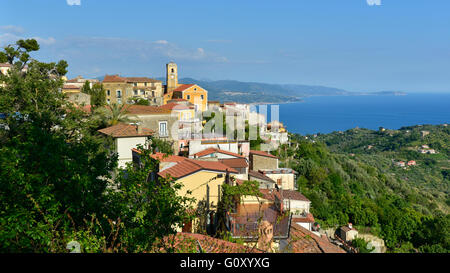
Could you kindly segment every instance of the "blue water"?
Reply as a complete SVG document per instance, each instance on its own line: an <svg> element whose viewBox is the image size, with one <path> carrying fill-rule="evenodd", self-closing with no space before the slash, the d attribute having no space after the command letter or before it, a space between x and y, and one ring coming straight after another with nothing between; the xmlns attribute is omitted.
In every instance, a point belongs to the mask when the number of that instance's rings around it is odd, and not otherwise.
<svg viewBox="0 0 450 273"><path fill-rule="evenodd" d="M398 129L404 126L423 124L437 124L450 123L450 94L408 94L403 96L385 95L347 96L320 96L305 98L304 102L284 104L279 104L279 118L284 124L290 132L303 134L328 133L335 131L343 131L356 127L372 129L377 129L381 126L390 129ZM270 121L271 113L271 106L268 106L268 121Z"/></svg>

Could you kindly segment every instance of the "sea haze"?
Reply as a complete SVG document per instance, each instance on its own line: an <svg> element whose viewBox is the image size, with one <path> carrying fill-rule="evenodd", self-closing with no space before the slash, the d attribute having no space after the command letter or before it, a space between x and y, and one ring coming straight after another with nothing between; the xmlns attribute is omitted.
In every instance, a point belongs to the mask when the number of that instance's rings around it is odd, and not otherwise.
<svg viewBox="0 0 450 273"><path fill-rule="evenodd" d="M281 104L279 106L279 119L286 125L289 132L302 134L329 133L335 131L344 131L355 127L373 129L377 130L380 126L391 129L398 129L405 126L424 124L441 124L450 122L450 94L446 93L442 94L409 94L401 96L390 95L330 96L317 96L304 98L304 102ZM268 122L271 118L270 105L267 106Z"/></svg>

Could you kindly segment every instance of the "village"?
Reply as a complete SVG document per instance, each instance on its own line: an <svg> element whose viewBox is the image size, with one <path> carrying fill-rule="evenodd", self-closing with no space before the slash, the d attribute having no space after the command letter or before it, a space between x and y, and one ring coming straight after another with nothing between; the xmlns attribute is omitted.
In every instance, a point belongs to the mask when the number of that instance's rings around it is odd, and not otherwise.
<svg viewBox="0 0 450 273"><path fill-rule="evenodd" d="M239 250L254 252L333 253L358 252L349 243L359 235L351 223L336 230L322 230L311 213L311 201L298 191L296 183L296 172L292 169L279 167L279 159L269 152L284 144L290 145L288 131L279 120L266 121L267 108L257 112L254 106L239 103L212 101L208 100L208 91L196 84L183 84L178 82L178 66L173 62L166 64L166 85L161 81L146 77L125 77L118 75L106 75L102 81L95 79L86 79L81 76L71 79L64 78L62 91L70 102L86 112L92 111L90 95L81 91L85 85L102 84L106 98L106 109L118 105L129 122L118 122L97 132L114 140L114 151L118 156L118 168L125 168L128 163L139 164L141 153L137 146L149 146L149 138L156 138L171 144L174 153L170 155L155 150L151 157L159 161L158 177L173 178L184 186L178 194L191 196L196 200L197 211L201 207L203 214L178 229L177 239L190 238L196 240L199 246L198 251L219 252L233 252ZM227 213L226 226L233 240L241 240L243 245L211 237L215 234L218 223L217 211L221 196L221 185L226 184L232 186L241 185L246 181L256 181L259 186L259 196L247 195L234 202L232 213ZM375 248L374 252L385 252L383 240L360 234L360 238L366 238ZM251 149L250 140L256 139L258 134L263 141L258 150ZM218 125L224 121L234 130L224 133ZM9 69L8 64L0 64L3 74ZM144 100L149 105L136 104L137 100ZM246 129L250 131L248 139L244 138Z"/></svg>
<svg viewBox="0 0 450 273"><path fill-rule="evenodd" d="M310 212L311 202L298 191L296 184L296 173L293 169L279 167L278 158L269 152L280 145L289 143L288 131L278 119L267 122L264 109L258 113L252 105L230 102L208 101L208 91L196 84L184 84L178 82L178 66L173 61L166 65L166 85L161 81L145 77L125 77L118 75L106 75L102 81L95 79L85 79L80 76L66 81L62 90L72 102L82 107L86 111L90 111L89 95L81 92L83 85L101 83L106 93L106 101L108 105L119 104L127 104L126 115L134 122L128 123L121 123L99 130L100 133L114 139L115 151L118 155L119 168L131 162L138 163L141 157L137 145L146 145L149 136L164 140L172 144L174 155L167 155L157 151L151 156L159 161L159 177L172 177L182 184L181 195L189 193L194 197L198 206L204 206L204 219L197 219L186 223L178 231L178 238L193 238L209 252L231 252L242 245L214 238L217 223L217 211L220 200L222 184L237 185L249 181L258 181L261 197L245 196L235 203L232 213L228 214L227 227L233 239L242 240L249 251L309 253L334 253L355 252L348 243L358 236L358 231L350 223L334 232L323 232ZM232 134L222 132L216 127L211 129L204 116L212 114L223 119L235 129L242 132L236 137ZM259 134L264 141L259 150L251 150L250 139L243 138L246 124L259 132L250 132L250 138ZM132 104L138 99L147 100L149 105ZM382 241L376 248L375 252L384 252L384 245ZM219 120L216 124L223 123Z"/></svg>

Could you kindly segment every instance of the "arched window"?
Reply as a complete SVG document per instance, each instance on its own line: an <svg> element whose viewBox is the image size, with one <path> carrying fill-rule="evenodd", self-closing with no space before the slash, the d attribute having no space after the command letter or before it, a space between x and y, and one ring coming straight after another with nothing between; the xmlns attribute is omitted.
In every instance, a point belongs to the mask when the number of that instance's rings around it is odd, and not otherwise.
<svg viewBox="0 0 450 273"><path fill-rule="evenodd" d="M174 73L174 68L171 68L171 72Z"/></svg>

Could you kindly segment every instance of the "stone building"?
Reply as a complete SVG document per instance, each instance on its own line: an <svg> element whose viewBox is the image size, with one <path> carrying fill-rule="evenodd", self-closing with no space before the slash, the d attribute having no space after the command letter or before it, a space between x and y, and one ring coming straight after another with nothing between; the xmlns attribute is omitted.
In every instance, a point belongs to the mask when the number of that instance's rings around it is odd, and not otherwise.
<svg viewBox="0 0 450 273"><path fill-rule="evenodd" d="M253 170L274 169L278 169L278 158L275 156L269 153L262 151L252 150L251 149L249 158L250 162L250 169Z"/></svg>
<svg viewBox="0 0 450 273"><path fill-rule="evenodd" d="M126 108L127 110L127 115L130 119L134 120L142 126L150 129L154 132L154 136L158 138L166 140L173 143L172 144L175 154L178 154L179 150L178 143L178 130L179 126L177 114L173 114L170 110L159 107L154 106L134 105L130 105Z"/></svg>
<svg viewBox="0 0 450 273"><path fill-rule="evenodd" d="M358 231L354 228L353 229L352 223L348 223L348 224L349 225L340 227L339 231L339 237L345 241L351 241L355 239L358 235Z"/></svg>
<svg viewBox="0 0 450 273"><path fill-rule="evenodd" d="M106 75L102 83L106 93L106 99L108 104L115 103L121 104L130 102L130 100L139 98L148 100L150 104L158 106L163 104L163 90L161 81L145 77L122 77L118 75Z"/></svg>

